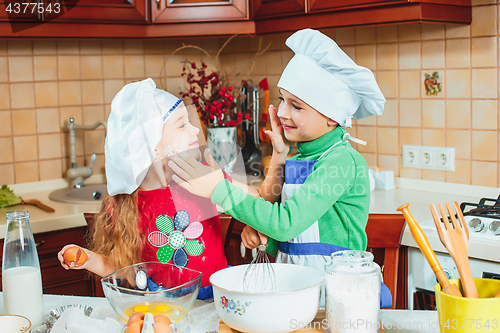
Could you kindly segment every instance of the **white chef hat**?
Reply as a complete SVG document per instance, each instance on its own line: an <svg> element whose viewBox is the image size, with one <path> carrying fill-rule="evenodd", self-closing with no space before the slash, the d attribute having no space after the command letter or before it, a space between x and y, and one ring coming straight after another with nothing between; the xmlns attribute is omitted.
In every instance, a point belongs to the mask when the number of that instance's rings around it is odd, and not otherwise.
<svg viewBox="0 0 500 333"><path fill-rule="evenodd" d="M338 47L334 41L320 32L312 29L304 29L296 32L286 40L286 44L295 54L284 70L278 83L278 87L282 88L299 98L314 109L345 127L351 127L351 119L359 119L374 115L382 115L385 99L379 88L372 72L368 69L358 65Z"/></svg>
<svg viewBox="0 0 500 333"><path fill-rule="evenodd" d="M107 133L105 141L105 167L107 182L107 190L110 195L121 194L130 194L138 188L144 179L155 157L155 149L161 140L164 123L183 101L179 98L161 89L157 89L154 81L149 78L142 81L127 84L118 92L112 101L110 113L107 124Z"/></svg>

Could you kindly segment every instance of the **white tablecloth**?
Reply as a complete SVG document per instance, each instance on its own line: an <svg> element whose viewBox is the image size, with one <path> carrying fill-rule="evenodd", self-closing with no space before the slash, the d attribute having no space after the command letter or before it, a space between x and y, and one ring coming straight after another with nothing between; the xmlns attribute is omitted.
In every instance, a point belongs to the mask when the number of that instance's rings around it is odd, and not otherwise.
<svg viewBox="0 0 500 333"><path fill-rule="evenodd" d="M107 298L93 297L67 296L56 295L43 295L44 311L44 319L48 318L51 310L64 305L77 304L81 304L90 306L94 309L90 317L98 319L102 319L110 317L125 325L125 322L119 318L106 299ZM206 302L197 300L193 306L189 313L191 324L191 333L203 333L217 330L219 325L219 318L215 310L214 304L211 302ZM3 296L0 291L0 314L5 314L5 311L3 303Z"/></svg>
<svg viewBox="0 0 500 333"><path fill-rule="evenodd" d="M439 333L437 311L385 310L381 310L380 316L385 331L390 332L413 333ZM52 295L44 295L44 316L48 317L50 310L54 309L60 306L74 304L81 304L90 306L94 309L91 315L92 318L101 319L110 317L125 324L116 314L105 298ZM204 333L217 330L219 325L219 318L216 313L214 303L201 301L197 300L189 313L191 325L191 333ZM0 291L0 314L5 314L3 303L3 296Z"/></svg>

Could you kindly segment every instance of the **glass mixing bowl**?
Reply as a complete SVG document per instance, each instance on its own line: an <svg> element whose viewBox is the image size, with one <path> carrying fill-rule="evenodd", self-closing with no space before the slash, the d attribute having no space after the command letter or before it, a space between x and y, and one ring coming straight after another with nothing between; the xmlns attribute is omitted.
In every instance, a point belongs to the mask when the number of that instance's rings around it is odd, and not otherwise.
<svg viewBox="0 0 500 333"><path fill-rule="evenodd" d="M103 290L108 301L117 314L125 321L135 312L150 312L154 315L160 314L165 315L174 321L178 321L189 311L197 297L201 285L202 273L197 271L169 264L156 262L144 262L125 267L101 279Z"/></svg>

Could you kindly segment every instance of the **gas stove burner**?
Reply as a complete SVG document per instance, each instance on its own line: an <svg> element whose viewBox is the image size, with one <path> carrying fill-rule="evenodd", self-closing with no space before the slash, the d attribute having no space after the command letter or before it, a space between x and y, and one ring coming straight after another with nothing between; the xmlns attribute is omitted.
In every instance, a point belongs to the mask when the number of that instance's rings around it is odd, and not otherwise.
<svg viewBox="0 0 500 333"><path fill-rule="evenodd" d="M469 203L465 202L460 205L460 209L462 210L467 227L476 235L480 235L486 237L492 237L497 240L500 235L500 196L496 199L483 198L477 203ZM471 210L465 211L467 206L472 206ZM486 203L491 201L491 204Z"/></svg>
<svg viewBox="0 0 500 333"><path fill-rule="evenodd" d="M464 216L470 215L473 216L480 216L494 218L500 218L500 196L496 199L484 198L480 199L479 203L471 203L463 202L460 206ZM476 207L466 211L464 210L468 206ZM487 202L492 202L492 204L487 204Z"/></svg>
<svg viewBox="0 0 500 333"><path fill-rule="evenodd" d="M500 207L494 207L490 208L479 208L473 209L463 214L465 216L469 215L472 216L481 216L500 219Z"/></svg>

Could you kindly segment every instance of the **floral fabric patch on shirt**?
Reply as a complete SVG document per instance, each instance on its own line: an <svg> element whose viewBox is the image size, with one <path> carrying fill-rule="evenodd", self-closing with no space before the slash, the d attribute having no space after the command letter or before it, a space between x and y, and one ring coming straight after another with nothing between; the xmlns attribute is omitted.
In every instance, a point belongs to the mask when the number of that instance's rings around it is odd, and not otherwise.
<svg viewBox="0 0 500 333"><path fill-rule="evenodd" d="M182 267L186 267L189 261L188 255L193 256L198 256L202 254L204 250L204 246L200 241L195 239L199 237L203 232L203 225L199 222L194 222L190 223L190 218L188 213L184 210L180 210L175 215L173 220L167 215L159 215L156 219L156 224L158 231L151 232L148 236L148 240L153 246L158 247L157 256L158 260L163 263L167 263L172 259L172 264Z"/></svg>

